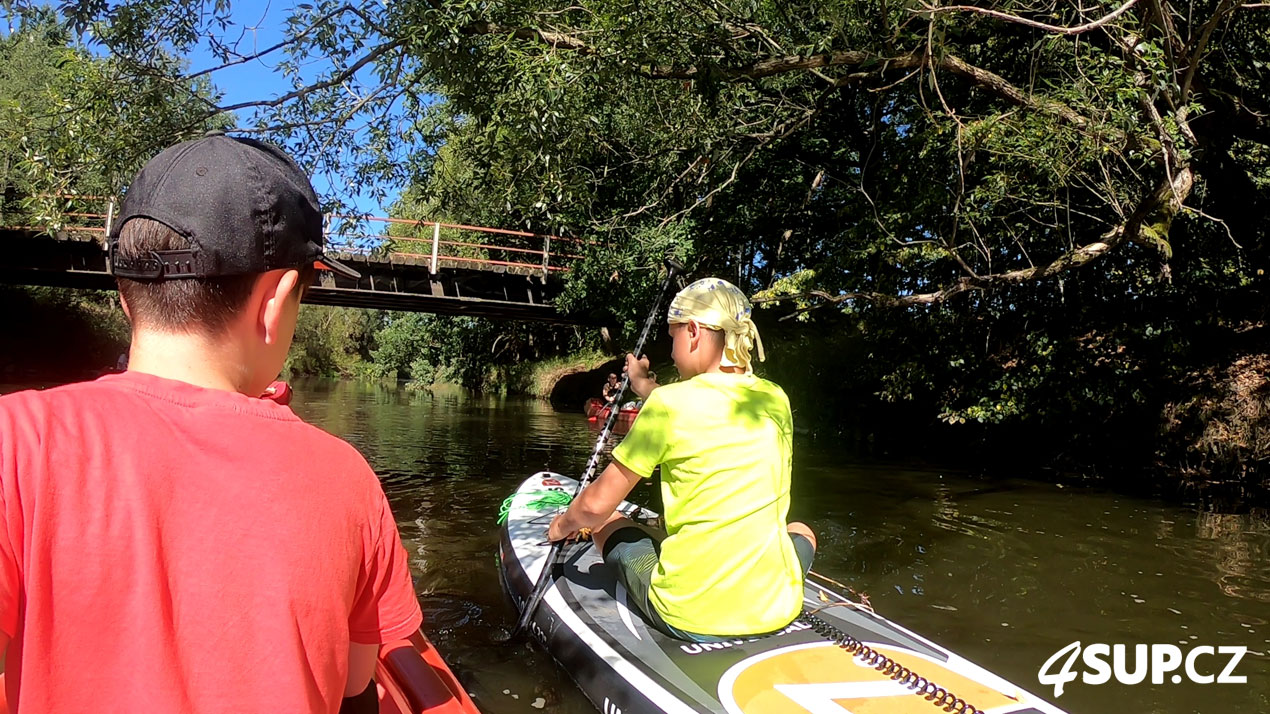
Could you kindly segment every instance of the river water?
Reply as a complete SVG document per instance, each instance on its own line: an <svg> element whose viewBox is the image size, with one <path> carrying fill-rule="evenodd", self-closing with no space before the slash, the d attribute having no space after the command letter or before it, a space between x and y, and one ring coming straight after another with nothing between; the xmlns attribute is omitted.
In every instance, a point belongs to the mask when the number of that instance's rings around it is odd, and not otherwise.
<svg viewBox="0 0 1270 714"><path fill-rule="evenodd" d="M1096 490L1019 480L987 480L945 472L856 462L824 445L796 444L791 517L809 523L821 536L814 570L867 594L878 612L1073 712L1116 714L1270 711L1270 520L1264 512L1229 516ZM541 650L526 644L499 647L491 639L514 621L500 589L495 563L498 505L526 475L543 469L580 474L596 438L582 414L558 413L539 401L471 395L456 391L414 391L383 385L316 381L297 384L294 408L301 416L357 445L381 476L409 553L430 636L485 712L535 712L534 701L553 712L594 712L570 680ZM1089 684L1070 682L1059 700L1037 681L1038 670L1051 655L1075 640L1084 643L1174 643L1185 652L1196 646L1246 646L1250 652L1234 671L1246 684ZM1217 675L1228 657L1200 656L1197 670ZM633 500L654 504L653 484L639 486Z"/></svg>
<svg viewBox="0 0 1270 714"><path fill-rule="evenodd" d="M950 472L860 462L827 446L795 443L792 518L808 522L820 535L815 571L866 594L877 611L1076 714L1181 714L1193 712L1270 712L1270 513L1226 514L1175 506L1091 488L1065 487L1025 480L987 480ZM495 645L492 639L513 625L513 614L501 591L495 563L498 506L525 476L541 469L580 474L597 436L580 413L558 413L540 401L350 382L298 381L292 406L299 415L358 446L380 476L408 551L429 635L485 713L595 712L569 678L543 651L529 644ZM1067 684L1061 699L1037 681L1038 670L1051 655L1073 642L1118 644L1174 643L1185 652L1196 646L1245 646L1250 652L1234 671L1245 684ZM1218 675L1228 656L1200 656L1199 671ZM656 506L654 484L639 485L632 500Z"/></svg>

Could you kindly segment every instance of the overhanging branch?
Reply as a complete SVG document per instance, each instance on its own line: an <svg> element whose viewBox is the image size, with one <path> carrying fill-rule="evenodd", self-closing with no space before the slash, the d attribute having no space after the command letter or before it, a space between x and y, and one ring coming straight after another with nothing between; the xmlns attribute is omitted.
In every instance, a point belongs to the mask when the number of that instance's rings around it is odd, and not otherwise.
<svg viewBox="0 0 1270 714"><path fill-rule="evenodd" d="M1043 30L1052 33L1066 35L1081 34L1103 26L1122 15L1134 6L1138 0L1129 0L1122 5L1099 19L1077 26L1058 26L1040 22L983 7L962 5L941 6L923 3L923 9L911 11L917 14L929 15L952 12L965 12L982 14L1004 21Z"/></svg>
<svg viewBox="0 0 1270 714"><path fill-rule="evenodd" d="M325 80L300 88L274 99L246 101L231 105L220 107L219 112L228 112L251 107L276 107L293 100L324 89L341 84L353 76L364 67L404 44L404 40L396 40L379 45L351 65Z"/></svg>
<svg viewBox="0 0 1270 714"><path fill-rule="evenodd" d="M566 33L559 32L530 27L515 27L487 21L478 21L470 24L462 29L463 34L472 35L502 35L516 38L516 39L537 41L557 49L571 51L584 55L592 55L598 53L596 49L580 39Z"/></svg>
<svg viewBox="0 0 1270 714"><path fill-rule="evenodd" d="M1194 184L1195 174L1188 165L1175 172L1171 180L1165 179L1141 201L1129 218L1101 236L1098 240L1070 251L1043 265L1001 273L963 277L938 291L898 296L875 292L853 292L834 294L818 290L789 295L755 298L754 303L773 303L797 299L816 299L822 302L798 310L782 319L821 307L862 300L884 307L905 307L939 304L968 291L985 291L1006 286L1038 282L1090 264L1110 254L1127 242L1139 240L1147 222L1163 214L1167 218L1180 211Z"/></svg>
<svg viewBox="0 0 1270 714"><path fill-rule="evenodd" d="M1066 105L1056 101L1037 97L1020 89L1000 75L969 63L954 55L945 55L936 59L918 51L895 57L882 57L869 52L848 50L811 55L787 55L767 58L744 65L732 66L711 66L646 63L638 65L637 73L647 78L657 80L690 80L707 78L724 81L749 81L788 73L848 67L866 69L878 74L893 70L911 70L933 62L935 66L969 81L980 88L1013 104L1049 114L1078 127L1090 125L1091 121ZM464 33L471 35L497 34L545 44L555 49L571 51L586 55L601 55L599 49L573 34L530 27L513 27L490 22L475 22L464 28ZM862 77L853 75L839 80L843 85L857 81Z"/></svg>
<svg viewBox="0 0 1270 714"><path fill-rule="evenodd" d="M300 32L263 50L224 63L218 66L211 67L188 74L182 79L189 80L202 76L212 74L227 68L261 58L281 49L301 41L314 30L325 24L338 15L351 10L351 6L344 5L327 13L309 25Z"/></svg>

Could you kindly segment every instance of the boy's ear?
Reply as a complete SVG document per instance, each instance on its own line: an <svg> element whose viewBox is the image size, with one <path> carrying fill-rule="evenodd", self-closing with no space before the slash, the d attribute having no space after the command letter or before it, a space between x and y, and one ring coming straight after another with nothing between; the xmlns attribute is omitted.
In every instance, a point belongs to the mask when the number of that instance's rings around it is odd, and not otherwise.
<svg viewBox="0 0 1270 714"><path fill-rule="evenodd" d="M263 329L266 344L271 344L277 340L280 333L281 322L287 303L298 296L302 289L298 282L300 272L293 270L276 270L263 274L257 284L257 290L260 309L258 323Z"/></svg>

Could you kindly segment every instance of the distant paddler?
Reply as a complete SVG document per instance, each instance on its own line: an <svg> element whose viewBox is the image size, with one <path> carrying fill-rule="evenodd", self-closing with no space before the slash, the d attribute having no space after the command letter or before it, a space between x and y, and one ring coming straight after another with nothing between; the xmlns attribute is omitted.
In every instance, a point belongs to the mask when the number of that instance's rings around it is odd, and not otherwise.
<svg viewBox="0 0 1270 714"><path fill-rule="evenodd" d="M602 398L606 407L613 408L617 406L617 401L620 391L620 385L617 374L610 372L602 389Z"/></svg>

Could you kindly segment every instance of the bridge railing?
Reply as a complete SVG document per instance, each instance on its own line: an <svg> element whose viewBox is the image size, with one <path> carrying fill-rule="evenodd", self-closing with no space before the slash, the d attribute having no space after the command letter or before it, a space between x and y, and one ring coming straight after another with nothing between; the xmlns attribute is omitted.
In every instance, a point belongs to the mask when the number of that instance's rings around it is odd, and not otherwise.
<svg viewBox="0 0 1270 714"><path fill-rule="evenodd" d="M585 241L563 236L441 222L367 216L351 216L332 214L327 217L328 245L337 251L372 256L382 256L425 264L435 274L440 267L460 267L549 274L568 271L572 263L582 256L578 254Z"/></svg>
<svg viewBox="0 0 1270 714"><path fill-rule="evenodd" d="M472 268L548 276L568 272L587 242L581 239L522 231L439 222L371 216L328 214L323 217L327 249L337 253L387 261L426 265L432 274L445 267ZM106 234L117 209L116 200L101 196L69 195L56 197L61 202L56 223L30 212L0 216L0 224L11 229L42 231L51 230L63 237L96 239L104 245ZM17 224L7 220L10 216L17 219Z"/></svg>
<svg viewBox="0 0 1270 714"><path fill-rule="evenodd" d="M52 231L62 237L81 239L96 239L104 244L108 228L118 207L113 199L103 196L72 194L41 198L22 207L15 202L3 206L0 210L0 228L38 232Z"/></svg>

